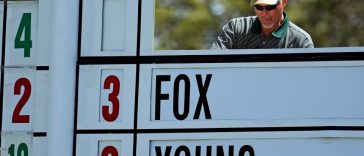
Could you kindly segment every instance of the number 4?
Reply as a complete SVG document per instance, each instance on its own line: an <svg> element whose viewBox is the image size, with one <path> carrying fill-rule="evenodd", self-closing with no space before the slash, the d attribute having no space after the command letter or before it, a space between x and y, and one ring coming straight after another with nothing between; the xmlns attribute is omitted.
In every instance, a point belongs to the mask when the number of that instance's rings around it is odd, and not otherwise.
<svg viewBox="0 0 364 156"><path fill-rule="evenodd" d="M24 13L21 20L19 27L16 34L15 41L15 48L23 48L24 50L24 57L30 57L30 49L32 48L31 31L31 13ZM22 41L21 39L23 32L24 34L24 38Z"/></svg>

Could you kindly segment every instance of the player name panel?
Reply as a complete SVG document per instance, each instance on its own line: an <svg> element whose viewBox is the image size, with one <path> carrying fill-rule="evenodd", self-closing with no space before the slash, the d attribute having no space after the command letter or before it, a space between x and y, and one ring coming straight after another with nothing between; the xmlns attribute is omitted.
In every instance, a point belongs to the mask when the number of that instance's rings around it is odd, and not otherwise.
<svg viewBox="0 0 364 156"><path fill-rule="evenodd" d="M140 66L140 77L138 121L139 127L145 129L184 128L213 128L236 127L264 127L301 126L355 126L364 125L364 85L362 81L364 77L364 62L296 62L292 63L227 63L205 64L148 64Z"/></svg>
<svg viewBox="0 0 364 156"><path fill-rule="evenodd" d="M190 134L186 133L170 134L142 134L138 136L138 146L137 155L144 156L227 156L268 156L272 155L289 156L325 155L336 156L347 155L358 156L362 155L364 142L363 133L359 134L352 132L337 134L331 133L337 136L331 139L330 132L294 132L256 133L252 132L250 133L206 133ZM357 135L352 139L353 134Z"/></svg>

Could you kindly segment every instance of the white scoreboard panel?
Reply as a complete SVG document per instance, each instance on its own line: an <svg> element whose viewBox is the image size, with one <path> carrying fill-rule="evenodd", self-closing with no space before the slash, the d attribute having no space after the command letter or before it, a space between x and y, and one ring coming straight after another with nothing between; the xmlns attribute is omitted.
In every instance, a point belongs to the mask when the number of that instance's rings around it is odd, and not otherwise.
<svg viewBox="0 0 364 156"><path fill-rule="evenodd" d="M82 4L83 14L82 13L81 52L81 56L136 56L136 49L138 21L138 0L84 0Z"/></svg>
<svg viewBox="0 0 364 156"><path fill-rule="evenodd" d="M77 123L75 134L74 154L78 156L88 155L91 156L110 156L133 155L134 139L134 135L133 131L135 123L134 124L135 96L136 90L135 85L137 80L136 75L137 64L112 64L108 62L103 64L79 64L78 69L77 114L75 121ZM138 4L140 2L133 0L84 0L82 3L82 18L81 23L79 61L86 60L89 58L104 59L107 57L132 57L137 55Z"/></svg>
<svg viewBox="0 0 364 156"><path fill-rule="evenodd" d="M52 50L61 51L60 44L51 41L58 39L71 40L76 34L64 34L58 37L52 33L52 22L65 24L52 17L59 14L66 6L56 6L58 0L9 0L0 2L0 43L2 50L0 57L1 63L1 123L0 156L46 156L53 152L52 143L73 137L73 142L59 146L60 151L67 151L72 146L74 156L225 156L312 155L346 155L361 156L364 151L364 76L364 61L363 48L303 49L277 50L249 50L213 51L207 50L185 51L157 51L153 49L155 13L154 6L156 0L79 0L80 7L79 22L79 37L77 62L66 60L60 61L50 55ZM75 111L63 112L58 114L67 115L74 114L74 122L61 123L53 121L63 117L54 117L53 100L50 96L55 88L53 72L63 75L74 75L68 71L54 71L59 62L77 64L77 75L74 82L58 82L65 85L77 84L73 91ZM73 127L73 136L61 136L54 139L54 129L64 129L60 126ZM50 57L58 61L50 67Z"/></svg>
<svg viewBox="0 0 364 156"><path fill-rule="evenodd" d="M48 92L49 85L48 82L49 77L48 72L49 68L48 64L49 54L47 32L44 25L48 20L46 15L39 15L39 12L46 13L49 11L46 7L47 2L42 1L28 0L24 1L21 0L17 1L3 1L0 3L1 31L1 43L6 43L1 45L3 50L1 56L2 60L1 65L1 88L2 92L1 103L2 110L1 114L2 118L1 125L1 155L6 156L13 156L17 155L28 156L36 155L45 156L47 148L47 130Z"/></svg>
<svg viewBox="0 0 364 156"><path fill-rule="evenodd" d="M132 129L134 124L133 120L134 114L134 103L135 92L134 88L135 82L135 65L84 65L80 66L79 77L79 88L78 109L80 110L77 117L78 129Z"/></svg>
<svg viewBox="0 0 364 156"><path fill-rule="evenodd" d="M38 31L38 2L34 1L16 2L12 2L8 2L7 22L6 41L7 41L6 48L6 56L5 60L6 65L36 65L37 55L38 55L37 51Z"/></svg>
<svg viewBox="0 0 364 156"><path fill-rule="evenodd" d="M364 61L352 59L341 59L331 57L343 49L321 50L314 49L310 54L301 49L286 50L215 51L204 50L192 51L157 51L152 49L154 40L154 0L82 0L80 37L77 80L74 150L74 156L118 156L122 155L139 156L255 156L281 155L285 156L296 155L300 156L313 155L349 155L360 156L364 151L364 97Z"/></svg>

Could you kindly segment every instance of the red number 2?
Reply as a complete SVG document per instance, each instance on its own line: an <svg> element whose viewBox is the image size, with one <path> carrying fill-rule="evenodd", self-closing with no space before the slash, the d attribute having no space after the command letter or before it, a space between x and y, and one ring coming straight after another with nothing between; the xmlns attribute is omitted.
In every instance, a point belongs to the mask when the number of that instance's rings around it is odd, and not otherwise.
<svg viewBox="0 0 364 156"><path fill-rule="evenodd" d="M110 153L111 155L112 156L118 156L118 152L116 148L112 146L109 146L105 147L102 151L101 156L109 156Z"/></svg>
<svg viewBox="0 0 364 156"><path fill-rule="evenodd" d="M29 123L30 118L29 115L20 115L20 113L22 109L25 105L29 99L31 94L31 84L29 80L25 78L20 78L15 82L14 89L14 95L20 95L22 86L24 87L24 91L22 96L16 106L13 113L12 119L12 123Z"/></svg>
<svg viewBox="0 0 364 156"><path fill-rule="evenodd" d="M119 113L119 109L120 105L118 97L120 90L120 83L119 78L113 75L109 75L105 80L104 85L104 89L109 89L111 88L111 84L113 84L113 89L111 93L109 94L108 99L112 104L112 109L110 114L109 111L109 106L102 106L102 115L105 120L109 122L111 122L115 121L118 117Z"/></svg>

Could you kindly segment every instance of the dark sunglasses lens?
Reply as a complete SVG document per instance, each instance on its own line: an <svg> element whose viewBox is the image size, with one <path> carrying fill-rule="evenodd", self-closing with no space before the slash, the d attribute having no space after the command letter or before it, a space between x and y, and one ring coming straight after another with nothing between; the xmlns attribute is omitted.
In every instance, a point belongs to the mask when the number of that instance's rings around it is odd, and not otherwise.
<svg viewBox="0 0 364 156"><path fill-rule="evenodd" d="M274 10L275 9L277 5L266 5L268 6L255 5L255 8L260 11L263 11L264 9L268 11Z"/></svg>
<svg viewBox="0 0 364 156"><path fill-rule="evenodd" d="M269 11L270 11L275 9L277 5L269 5L264 8Z"/></svg>
<svg viewBox="0 0 364 156"><path fill-rule="evenodd" d="M255 8L260 11L263 11L264 7L259 5L255 5Z"/></svg>

